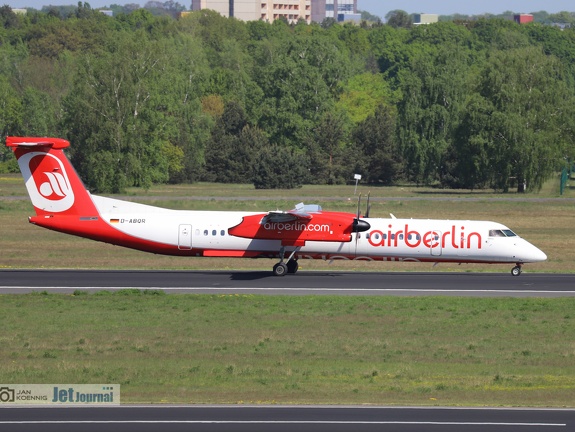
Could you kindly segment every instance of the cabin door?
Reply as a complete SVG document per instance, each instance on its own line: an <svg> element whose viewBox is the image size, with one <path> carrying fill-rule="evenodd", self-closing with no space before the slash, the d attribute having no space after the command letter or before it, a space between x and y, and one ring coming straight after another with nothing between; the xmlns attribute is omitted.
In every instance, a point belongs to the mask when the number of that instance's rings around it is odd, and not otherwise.
<svg viewBox="0 0 575 432"><path fill-rule="evenodd" d="M178 245L178 249L183 250L188 250L192 249L192 226L187 224L181 224L179 226Z"/></svg>
<svg viewBox="0 0 575 432"><path fill-rule="evenodd" d="M432 256L441 256L442 254L442 246L441 241L442 233L439 231L435 230L430 233L429 232L430 238L430 242L429 240L430 248L430 252Z"/></svg>

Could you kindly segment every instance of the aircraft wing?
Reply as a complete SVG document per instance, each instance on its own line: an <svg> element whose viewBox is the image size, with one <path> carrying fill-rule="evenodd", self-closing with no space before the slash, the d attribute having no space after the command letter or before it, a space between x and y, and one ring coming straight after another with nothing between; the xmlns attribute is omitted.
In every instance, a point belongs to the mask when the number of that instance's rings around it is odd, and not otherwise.
<svg viewBox="0 0 575 432"><path fill-rule="evenodd" d="M283 245L296 246L303 246L306 241L351 241L351 229L355 215L331 212L324 213L319 205L305 205L301 203L289 211L272 211L262 214L257 214L243 217L241 223L227 230L230 235L246 238L258 239L281 240Z"/></svg>

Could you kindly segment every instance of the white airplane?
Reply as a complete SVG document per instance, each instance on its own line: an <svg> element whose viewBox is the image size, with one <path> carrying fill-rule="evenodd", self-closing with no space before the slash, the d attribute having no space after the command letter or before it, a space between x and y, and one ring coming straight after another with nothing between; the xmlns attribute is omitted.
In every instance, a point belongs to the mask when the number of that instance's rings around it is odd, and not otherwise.
<svg viewBox="0 0 575 432"><path fill-rule="evenodd" d="M70 143L60 138L7 137L6 145L12 149L17 159L36 214L28 219L35 225L61 232L143 251L166 255L207 257L280 258L273 268L273 273L278 276L297 272L299 258L332 260L341 259L349 260L513 264L512 275L517 276L521 274L523 264L547 260L544 253L502 224L484 221L401 219L360 217L359 214L322 211L320 206L299 204L291 211L252 212L171 210L89 194L64 152Z"/></svg>

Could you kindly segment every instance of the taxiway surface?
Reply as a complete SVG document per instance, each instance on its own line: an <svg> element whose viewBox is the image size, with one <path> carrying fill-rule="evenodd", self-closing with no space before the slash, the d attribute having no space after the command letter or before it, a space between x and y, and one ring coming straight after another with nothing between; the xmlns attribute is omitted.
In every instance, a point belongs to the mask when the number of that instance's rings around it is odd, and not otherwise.
<svg viewBox="0 0 575 432"><path fill-rule="evenodd" d="M147 289L160 289L170 293L308 295L421 295L541 297L575 297L575 274L523 274L515 278L507 273L403 273L389 272L385 273L357 272L300 272L294 275L277 277L266 271L109 271L87 270L0 270L0 293L25 293L33 291L42 291L70 293L76 290L114 290L130 288Z"/></svg>
<svg viewBox="0 0 575 432"><path fill-rule="evenodd" d="M443 408L360 407L242 406L123 406L102 408L69 407L65 408L32 408L0 409L0 429L12 431L48 432L83 431L165 431L229 431L240 432L277 431L320 432L350 431L445 432L475 431L496 432L527 431L539 432L575 430L575 411L556 409Z"/></svg>

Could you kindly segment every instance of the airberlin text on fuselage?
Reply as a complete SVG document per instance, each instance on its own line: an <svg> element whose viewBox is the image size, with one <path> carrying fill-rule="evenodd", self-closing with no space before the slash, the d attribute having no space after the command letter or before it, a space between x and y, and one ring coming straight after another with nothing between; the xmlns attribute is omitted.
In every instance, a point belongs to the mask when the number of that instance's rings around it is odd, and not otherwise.
<svg viewBox="0 0 575 432"><path fill-rule="evenodd" d="M265 230L278 231L306 231L325 232L329 232L330 228L328 224L307 224L296 222L285 223L277 222L268 222L263 225Z"/></svg>
<svg viewBox="0 0 575 432"><path fill-rule="evenodd" d="M374 230L369 233L368 242L375 247L398 247L400 241L410 248L416 248L423 244L426 248L449 247L456 249L470 249L476 247L481 250L482 244L482 239L481 234L474 232L466 233L464 225L458 230L454 224L449 231L441 232L436 230L428 231L423 234L415 230L410 230L408 224L401 230L394 229L392 225L390 224L386 233L379 230Z"/></svg>

